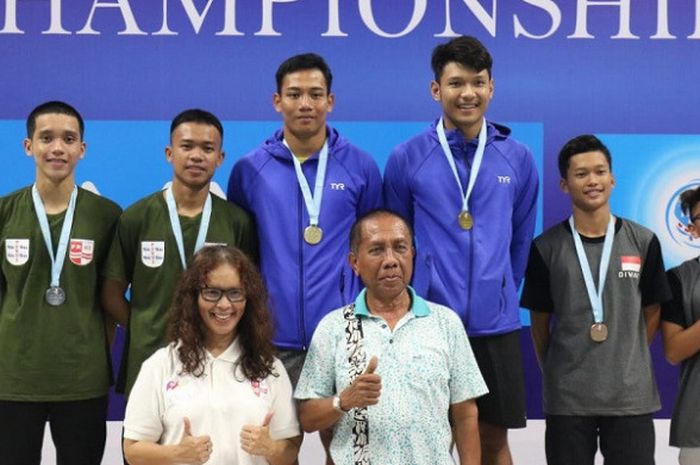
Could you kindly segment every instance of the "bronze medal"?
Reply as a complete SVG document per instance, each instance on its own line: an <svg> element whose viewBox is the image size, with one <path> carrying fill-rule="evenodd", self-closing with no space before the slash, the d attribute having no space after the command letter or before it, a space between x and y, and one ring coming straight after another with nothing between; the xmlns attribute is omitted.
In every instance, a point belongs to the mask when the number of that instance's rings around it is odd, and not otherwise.
<svg viewBox="0 0 700 465"><path fill-rule="evenodd" d="M595 323L591 326L590 331L590 335L591 339L595 342L602 342L606 340L608 336L608 329L605 323Z"/></svg>
<svg viewBox="0 0 700 465"><path fill-rule="evenodd" d="M315 245L319 243L322 239L323 234L322 230L319 226L315 225L308 225L304 230L303 235L304 239L307 243L311 245Z"/></svg>
<svg viewBox="0 0 700 465"><path fill-rule="evenodd" d="M459 214L458 219L460 227L465 230L470 230L473 226L473 219L469 212L468 211L464 211Z"/></svg>

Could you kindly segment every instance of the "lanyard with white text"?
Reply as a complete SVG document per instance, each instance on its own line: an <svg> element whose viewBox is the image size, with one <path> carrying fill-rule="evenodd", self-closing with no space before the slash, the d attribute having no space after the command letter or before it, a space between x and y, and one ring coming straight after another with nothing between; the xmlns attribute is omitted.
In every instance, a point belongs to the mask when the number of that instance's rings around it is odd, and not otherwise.
<svg viewBox="0 0 700 465"><path fill-rule="evenodd" d="M184 249L184 244L181 226L179 220L176 203L172 192L172 188L170 185L166 190L165 195L171 226L175 239L183 268L186 269L186 257ZM205 242L210 220L212 209L211 193L209 193L206 199L203 207L201 220L195 244L194 253L203 247Z"/></svg>
<svg viewBox="0 0 700 465"><path fill-rule="evenodd" d="M77 196L78 190L75 186L71 194L63 222L55 255L53 249L51 234L45 209L37 188L35 183L32 187L32 194L33 202L39 224L47 249L51 262L51 288L59 288L60 282L60 278L68 246L69 237L72 226Z"/></svg>
<svg viewBox="0 0 700 465"><path fill-rule="evenodd" d="M470 173L466 192L464 191L454 159L453 155L448 143L443 125L442 116L436 126L437 135L445 156L456 180L460 193L463 198L462 208L459 217L459 222L463 229L470 229L473 223L473 219L469 213L469 200L477 178L485 149L487 134L487 124L485 119L482 119L482 123L478 138L478 143Z"/></svg>
<svg viewBox="0 0 700 465"><path fill-rule="evenodd" d="M304 238L308 243L313 245L319 243L322 237L322 232L319 226L319 221L323 192L324 183L328 158L328 143L326 139L319 153L319 160L313 195L311 193L309 185L302 169L301 164L290 148L286 140L283 140L283 144L292 152L292 160L294 164L297 179L302 193L309 218L309 225L304 232Z"/></svg>
<svg viewBox="0 0 700 465"><path fill-rule="evenodd" d="M602 323L604 320L603 300L602 299L605 281L610 260L614 236L615 222L614 217L611 215L607 228L599 267L598 284L597 293L594 283L589 263L579 234L575 227L573 215L569 219L569 224L571 228L579 263L584 279L588 295L592 308L595 323Z"/></svg>

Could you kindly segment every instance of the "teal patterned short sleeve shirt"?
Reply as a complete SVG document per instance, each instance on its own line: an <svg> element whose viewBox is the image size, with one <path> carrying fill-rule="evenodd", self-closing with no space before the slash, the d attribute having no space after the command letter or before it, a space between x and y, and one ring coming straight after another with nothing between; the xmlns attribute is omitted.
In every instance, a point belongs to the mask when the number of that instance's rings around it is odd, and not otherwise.
<svg viewBox="0 0 700 465"><path fill-rule="evenodd" d="M456 313L450 309L419 298L411 288L412 308L397 324L392 332L383 318L370 315L365 303L365 290L355 300L355 314L362 322L364 348L368 361L375 355L379 360L377 371L382 380L382 391L378 404L368 407L370 456L372 465L434 465L454 463L450 451L452 436L448 418L449 405L485 395L488 390L478 368L462 323ZM319 324L313 337L295 394L296 399L310 399L331 397L349 386L349 371L345 334L346 321L340 308L327 315ZM354 422L350 413L335 423L331 454L336 465L353 465L351 430Z"/></svg>

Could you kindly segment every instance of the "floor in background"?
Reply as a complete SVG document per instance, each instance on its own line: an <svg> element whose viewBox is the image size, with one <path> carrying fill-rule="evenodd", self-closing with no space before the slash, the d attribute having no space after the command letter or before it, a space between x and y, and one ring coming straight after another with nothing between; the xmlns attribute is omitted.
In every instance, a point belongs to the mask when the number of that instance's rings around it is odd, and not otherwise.
<svg viewBox="0 0 700 465"><path fill-rule="evenodd" d="M529 420L527 428L520 430L512 430L509 436L515 465L544 465L544 420ZM677 449L667 446L670 420L655 420L656 436L656 464L661 465L672 465L677 463ZM121 422L108 422L108 434L106 450L102 465L123 465L119 443L121 432ZM306 437L300 453L299 464L304 465L323 465L323 453L318 436L314 434ZM44 445L42 465L55 465L55 456L52 442L47 427ZM599 455L595 465L602 464L602 459Z"/></svg>

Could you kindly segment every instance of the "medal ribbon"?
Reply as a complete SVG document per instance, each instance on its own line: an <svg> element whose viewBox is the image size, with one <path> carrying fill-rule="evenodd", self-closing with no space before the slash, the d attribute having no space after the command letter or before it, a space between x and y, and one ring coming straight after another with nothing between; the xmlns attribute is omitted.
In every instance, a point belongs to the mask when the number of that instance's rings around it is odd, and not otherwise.
<svg viewBox="0 0 700 465"><path fill-rule="evenodd" d="M597 293L594 283L589 263L579 233L575 228L573 214L569 219L569 224L571 228L579 264L583 275L595 323L602 323L604 320L604 313L602 296L611 254L614 235L615 221L612 214L607 227L599 269Z"/></svg>
<svg viewBox="0 0 700 465"><path fill-rule="evenodd" d="M323 188L326 172L328 156L328 143L326 139L319 153L319 162L316 177L313 195L312 196L308 182L302 170L301 164L290 148L285 139L283 143L291 152L297 178L304 200L309 218L310 225L318 227L323 193Z"/></svg>
<svg viewBox="0 0 700 465"><path fill-rule="evenodd" d="M54 254L50 229L45 209L37 188L35 183L32 187L32 197L35 210L40 227L48 252L51 262L51 287L59 287L61 274L66 254L68 247L69 237L72 226L78 190L76 185L71 193L60 234L56 255Z"/></svg>
<svg viewBox="0 0 700 465"><path fill-rule="evenodd" d="M170 185L166 190L165 195L171 226L175 239L183 268L186 269L186 257L184 249L184 242L176 204L172 191L172 187ZM211 193L209 193L206 199L203 207L202 216L195 244L194 252L196 253L204 245L211 217L212 207Z"/></svg>
<svg viewBox="0 0 700 465"><path fill-rule="evenodd" d="M483 157L487 137L487 124L485 119L482 119L482 123L478 138L478 143L469 177L468 184L466 192L464 191L457 169L451 149L449 146L443 125L443 118L441 117L437 124L436 129L439 141L449 165L455 178L460 191L460 195L463 196L462 212L469 212L468 202L475 184Z"/></svg>

